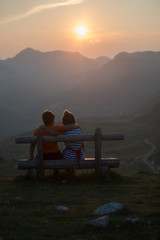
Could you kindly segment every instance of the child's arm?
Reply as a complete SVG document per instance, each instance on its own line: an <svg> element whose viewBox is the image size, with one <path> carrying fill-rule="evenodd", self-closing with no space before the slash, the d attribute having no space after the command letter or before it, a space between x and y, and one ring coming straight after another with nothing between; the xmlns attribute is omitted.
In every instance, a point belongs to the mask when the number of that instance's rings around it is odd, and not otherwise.
<svg viewBox="0 0 160 240"><path fill-rule="evenodd" d="M64 129L65 133L67 131L75 130L73 129L79 128L79 125L77 124L67 124L69 125L64 125Z"/></svg>
<svg viewBox="0 0 160 240"><path fill-rule="evenodd" d="M44 125L41 125L40 128L44 129L47 133L53 136L62 135L66 132L63 131L61 132L53 130L49 128Z"/></svg>
<svg viewBox="0 0 160 240"><path fill-rule="evenodd" d="M74 129L79 128L79 125L77 124L71 124L67 125L62 126L64 127L64 131L60 132L53 130L49 128L44 125L42 125L39 127L45 129L45 131L49 134L53 136L62 135L66 133L64 132L70 131Z"/></svg>

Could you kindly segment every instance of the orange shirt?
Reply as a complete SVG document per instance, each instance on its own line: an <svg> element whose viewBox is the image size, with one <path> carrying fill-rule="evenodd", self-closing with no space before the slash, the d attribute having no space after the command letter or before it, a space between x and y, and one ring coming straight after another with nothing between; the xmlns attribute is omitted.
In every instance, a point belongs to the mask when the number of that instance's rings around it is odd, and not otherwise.
<svg viewBox="0 0 160 240"><path fill-rule="evenodd" d="M51 142L47 143L43 143L43 153L51 153L55 152L54 153L59 151L60 149L60 148L57 142ZM51 129L55 131L62 132L64 132L64 126L62 125L53 125L52 127L48 127ZM42 133L42 135L46 136L50 136L50 134L49 134L43 129L41 129ZM41 128L38 128L34 130L33 135L36 136L37 134L37 130Z"/></svg>

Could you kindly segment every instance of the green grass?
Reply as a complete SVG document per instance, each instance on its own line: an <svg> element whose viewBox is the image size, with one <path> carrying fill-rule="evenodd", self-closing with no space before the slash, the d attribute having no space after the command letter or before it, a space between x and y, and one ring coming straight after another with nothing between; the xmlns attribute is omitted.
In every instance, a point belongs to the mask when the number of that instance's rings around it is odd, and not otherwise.
<svg viewBox="0 0 160 240"><path fill-rule="evenodd" d="M160 197L160 177L149 174L140 173L133 177L125 177L115 173L111 172L110 178L101 181L97 181L93 172L83 171L75 176L71 177L62 172L57 180L50 175L46 176L42 181L32 180L28 179L25 175L14 178L12 176L5 178L0 176L0 236L8 240L40 240L63 239L67 240L78 239L128 239L143 239L147 240L152 239L157 239L160 234L159 226L160 222L160 205L159 201ZM110 219L109 225L104 228L95 228L86 226L86 222L95 218L92 213L95 209L101 205L108 203L113 201L123 203L124 209L118 212L109 215ZM66 205L70 210L66 212L61 212L54 209L58 205ZM130 223L125 219L139 217L140 221L137 223ZM23 200L16 200L15 197L21 197Z"/></svg>
<svg viewBox="0 0 160 240"><path fill-rule="evenodd" d="M124 141L103 142L102 147L102 157L119 157L121 165L119 169L115 169L111 172L110 177L101 181L96 180L94 172L85 170L77 171L75 176L71 177L62 172L57 180L52 177L52 172L48 171L43 181L32 180L27 178L26 171L17 171L17 159L22 158L27 158L29 154L29 145L14 144L14 137L6 139L5 141L0 142L0 152L4 154L5 161L0 162L0 237L9 240L57 240L61 239L68 240L107 240L125 240L156 240L160 239L160 232L159 228L160 224L160 180L159 175L153 175L151 172L140 159L129 167L122 167L136 157L148 153L151 149L144 141L145 137L149 139L158 147L148 161L154 161L156 165L160 165L160 153L159 149L160 135L160 130L150 126L146 127L136 122L108 122L106 118L84 119L79 122L85 133L93 133L96 127L101 127L103 132L123 132L125 137ZM118 212L109 215L110 219L109 225L104 228L95 228L86 226L86 222L95 218L91 213L99 206L113 201L123 203L124 209ZM85 143L86 157L94 156L94 143ZM70 210L66 212L60 212L54 209L58 205L66 205ZM136 223L127 222L127 218L138 218L141 220ZM16 200L15 197L19 197L23 200ZM30 135L31 133L21 134L24 135Z"/></svg>

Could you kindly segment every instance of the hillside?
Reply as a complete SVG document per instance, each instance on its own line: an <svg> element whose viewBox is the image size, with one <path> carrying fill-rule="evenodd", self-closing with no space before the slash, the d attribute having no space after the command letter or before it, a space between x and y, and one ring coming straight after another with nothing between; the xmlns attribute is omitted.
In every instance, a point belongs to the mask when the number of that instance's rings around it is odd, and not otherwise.
<svg viewBox="0 0 160 240"><path fill-rule="evenodd" d="M69 89L79 82L82 78L78 77L79 73L81 76L97 69L101 65L95 60L89 59L77 53L66 52L60 51L48 52L44 53L30 49L25 49L25 50L16 55L14 58L0 61L0 83L1 87L0 92L0 100L1 106L10 110L11 105L15 104L15 108L22 110L24 106L28 108L32 106L33 102L36 104L41 100L45 99L48 96L52 96L65 92L63 91ZM30 99L27 97L30 96Z"/></svg>
<svg viewBox="0 0 160 240"><path fill-rule="evenodd" d="M103 116L128 119L134 118L141 114L147 113L158 100L160 95L160 52L151 52L119 53L114 59L110 60L105 57L101 57L97 59L89 59L77 53L58 51L44 53L30 49L26 49L14 57L0 62L0 111L3 112L2 117L2 126L0 139L34 128L41 123L41 113L44 109L48 108L52 110L56 113L56 121L60 121L64 109L67 108L75 113L78 118Z"/></svg>
<svg viewBox="0 0 160 240"><path fill-rule="evenodd" d="M159 118L159 112L155 113L155 109L159 109L159 104L145 115L137 117L134 121L122 122L123 118L118 119L105 117L86 118L77 120L85 132L93 132L96 127L101 127L103 132L120 131L124 132L125 138L122 142L107 142L102 147L104 156L115 156L120 158L120 169L112 169L109 178L104 179L100 182L96 180L94 171L84 170L77 171L76 175L72 177L61 171L59 178L54 179L51 171L47 172L43 181L29 180L26 176L26 171L17 171L17 158L21 158L28 157L29 146L24 144L15 145L13 137L0 142L0 153L4 148L6 153L6 159L0 162L0 187L1 221L0 228L1 236L5 239L12 240L14 235L14 239L21 239L23 233L23 239L43 240L54 239L76 240L79 239L112 239L121 240L125 238L128 240L143 239L147 240L154 239L159 239L160 232L159 228L160 220L160 211L159 206L160 190L159 186L160 182L159 174L154 174L148 166L143 161L143 155L145 157L152 148L143 142L146 137L152 141L155 135L159 134L157 143L153 142L158 148L160 139L160 128L154 130L155 123ZM98 207L111 202L118 202L123 205L123 209L111 214L106 214L109 218L109 223L106 227L99 228L88 226L85 222L98 218L91 213ZM160 152L158 156L151 155L147 161L151 164L155 160L154 166L160 166ZM85 145L86 154L94 154L92 145ZM64 212L55 209L56 206L65 206L69 209ZM154 113L154 122L150 121ZM22 135L31 135L30 131ZM134 161L138 156L142 157ZM146 120L144 125L144 119Z"/></svg>
<svg viewBox="0 0 160 240"><path fill-rule="evenodd" d="M141 115L134 120L135 122L140 123L145 125L149 125L156 128L156 127L159 128L160 128L160 102L157 102L149 111Z"/></svg>
<svg viewBox="0 0 160 240"><path fill-rule="evenodd" d="M54 105L56 96L71 88L92 74L110 59L103 59L103 64L100 60L87 58L78 53L60 51L46 52L44 53L28 48L19 53L15 57L5 60L0 60L0 111L3 112L1 120L3 126L0 138L6 137L21 131L29 129L37 123L41 117L41 112L49 105L44 103L48 98L52 97L52 105Z"/></svg>
<svg viewBox="0 0 160 240"><path fill-rule="evenodd" d="M29 146L25 144L14 144L14 138L10 138L0 142L0 152L5 151L5 160L0 162L0 186L1 222L0 226L1 236L5 239L20 239L23 233L23 240L34 239L71 239L75 240L78 238L87 239L115 239L120 240L125 238L129 240L142 239L148 240L153 239L159 239L160 210L159 206L160 190L159 186L160 182L159 174L154 174L148 166L143 161L143 157L147 155L151 150L151 146L145 143L143 139L147 138L156 145L156 155L153 154L146 160L155 167L160 166L160 153L158 148L160 140L160 128L154 128L155 124L159 118L159 113L154 115L154 122L150 121L152 118L152 111L129 122L122 122L123 118L118 120L106 117L86 118L77 120L85 132L93 132L96 127L101 127L104 132L120 131L124 132L125 139L121 143L120 141L106 142L102 147L103 156L115 156L120 158L120 169L112 169L109 178L105 179L100 182L96 180L94 171L84 170L77 171L76 175L71 177L62 171L58 179L54 179L51 171L47 172L43 181L29 180L26 176L26 171L17 171L17 158L24 158L29 156ZM97 207L111 202L118 202L123 205L123 209L117 212L108 215L110 220L108 226L101 228L90 227L85 223L96 218L92 213ZM94 155L93 146L89 144L85 145L85 151L88 156ZM59 211L54 208L57 206L64 206L68 207L68 211ZM24 135L31 135L32 131L21 134ZM147 118L144 125L145 116ZM154 138L157 137L157 143ZM157 109L156 105L153 109Z"/></svg>
<svg viewBox="0 0 160 240"><path fill-rule="evenodd" d="M63 108L69 106L72 111L84 116L84 115L91 116L114 116L137 115L149 110L148 106L150 107L155 104L154 98L158 99L160 95L160 52L141 52L129 54L130 53L121 53L118 55L106 65L104 65L102 69L98 70L92 77L82 82L76 87L72 90L65 94L65 100L62 98L57 99L57 102L61 102Z"/></svg>
<svg viewBox="0 0 160 240"><path fill-rule="evenodd" d="M160 221L160 214L159 203L160 193L159 189L160 177L150 174L140 173L133 177L124 177L111 173L110 178L98 183L92 174L81 173L79 176L70 178L64 174L56 180L51 177L46 178L40 182L21 177L13 179L9 175L7 179L0 177L0 189L1 219L0 230L2 239L13 240L13 239L34 240L47 240L51 239L68 240L75 240L80 239L87 240L95 239L93 240L106 239L123 240L124 238L128 240L142 240L159 239L160 231L159 227ZM113 213L107 214L109 218L109 225L102 227L93 227L86 224L89 220L97 219L99 216L92 215L94 210L103 205L113 202L122 203L123 209ZM66 206L68 211L60 211L56 210L56 206Z"/></svg>

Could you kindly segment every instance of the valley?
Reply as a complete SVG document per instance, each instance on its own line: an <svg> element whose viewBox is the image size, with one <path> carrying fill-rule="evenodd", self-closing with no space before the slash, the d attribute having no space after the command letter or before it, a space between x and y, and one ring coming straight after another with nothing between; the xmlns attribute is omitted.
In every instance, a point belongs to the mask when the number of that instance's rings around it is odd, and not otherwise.
<svg viewBox="0 0 160 240"><path fill-rule="evenodd" d="M160 158L160 128L159 124L160 120L160 57L160 52L150 52L152 51L129 53L119 53L113 60L106 57L95 59L89 59L78 53L60 51L46 52L44 53L28 48L19 53L13 58L5 60L0 60L0 109L1 113L0 148L0 157L5 160L0 163L5 166L6 162L16 162L18 158L28 158L28 152L29 146L16 146L14 142L14 137L18 135L31 135L34 129L42 124L41 115L45 109L51 109L56 115L55 124L61 123L61 117L64 109L68 109L74 113L77 120L85 133L93 133L96 127L101 127L103 132L123 132L125 137L125 141L118 143L107 143L103 147L103 155L110 157L119 157L121 162L121 166L118 170L121 174L131 175L141 171L147 171L154 172L159 174ZM86 144L86 155L94 156L93 148L90 144Z"/></svg>
<svg viewBox="0 0 160 240"><path fill-rule="evenodd" d="M113 118L122 118L126 120L129 118L135 118L148 112L159 102L160 92L160 52L156 52L148 51L144 52L126 53L123 52L118 54L112 59L103 56L103 62L99 59L90 59L78 53L73 52L57 51L43 53L34 49L28 48L22 51L12 58L4 60L0 60L0 95L1 129L0 140L24 131L28 131L35 128L41 121L41 112L48 108L56 113L56 122L60 122L64 109L68 109L74 113L78 118L105 116Z"/></svg>

